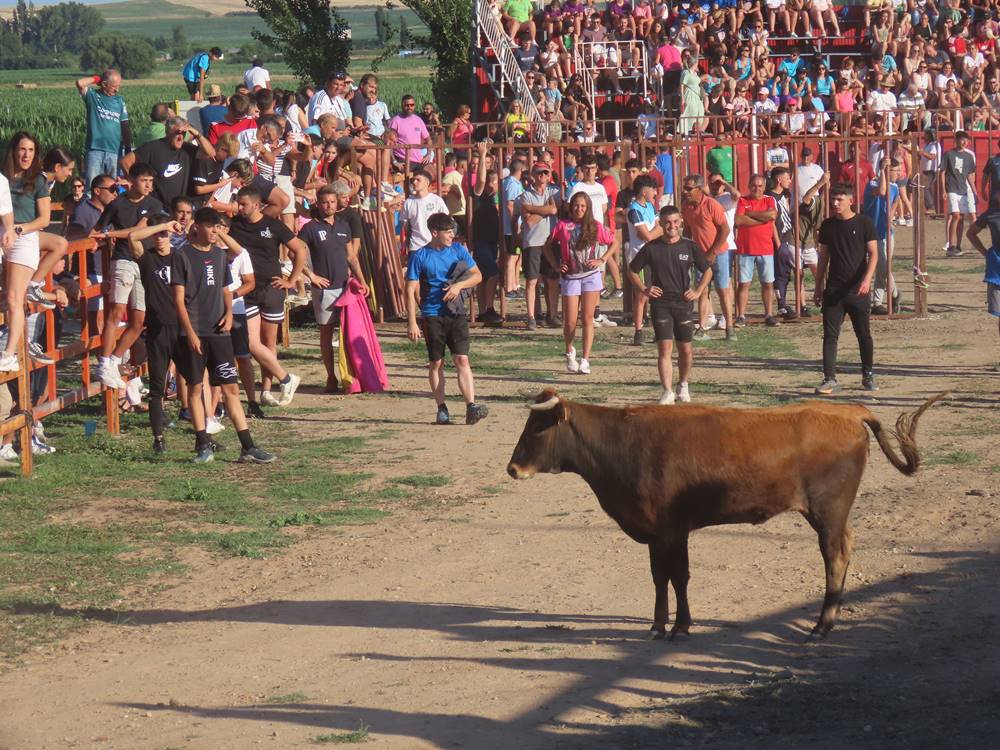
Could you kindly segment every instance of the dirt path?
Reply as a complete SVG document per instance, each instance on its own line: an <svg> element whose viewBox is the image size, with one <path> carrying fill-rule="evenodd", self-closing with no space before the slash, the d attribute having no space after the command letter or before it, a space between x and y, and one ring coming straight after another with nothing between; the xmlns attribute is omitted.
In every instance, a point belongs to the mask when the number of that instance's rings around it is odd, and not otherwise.
<svg viewBox="0 0 1000 750"><path fill-rule="evenodd" d="M538 384L498 374L477 379L493 415L478 427L434 428L421 369L396 355L389 357L395 397L338 399L303 396L302 405L328 403L311 429L358 435L389 423L399 430L392 446L401 463L357 470L392 471L418 466L454 477L433 506L401 512L373 526L348 527L265 560L195 558L192 579L147 601L123 604L114 622L96 622L85 634L33 654L0 679L0 748L296 748L367 727L370 746L390 748L975 747L994 744L1000 724L1000 669L997 531L1000 518L1000 460L996 323L982 311L981 263L963 258L933 277L932 316L924 320L877 322L874 327L882 390L870 405L884 421L949 387L956 395L927 414L918 436L928 464L914 479L901 476L874 450L854 512L855 547L843 620L826 643L803 646L823 595L821 565L813 531L797 517L781 516L764 526L708 529L693 536L691 598L696 627L683 644L645 640L653 601L645 552L607 520L583 482L573 475L542 476L521 484L507 479L503 469L525 419L522 394L538 390ZM805 323L773 332L790 343L783 356L742 356L706 349L696 359L697 399L712 403L767 404L805 395L816 379L820 328ZM653 349L621 346L628 332L603 331L589 382L557 374L555 386L570 396L640 401L656 396ZM855 362L854 339L847 330L841 344L845 362ZM850 369L844 398L860 398ZM530 366L560 366L555 336L551 361ZM472 346L486 346L491 332L481 332Z"/></svg>

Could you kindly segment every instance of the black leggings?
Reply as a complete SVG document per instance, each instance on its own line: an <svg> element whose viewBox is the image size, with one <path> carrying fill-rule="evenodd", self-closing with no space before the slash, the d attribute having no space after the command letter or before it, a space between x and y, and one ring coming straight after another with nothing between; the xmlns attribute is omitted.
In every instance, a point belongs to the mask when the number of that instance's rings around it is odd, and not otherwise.
<svg viewBox="0 0 1000 750"><path fill-rule="evenodd" d="M852 294L832 300L824 299L822 308L823 320L823 366L825 379L833 379L836 375L836 368L838 341L845 313L850 319L858 341L861 357L862 373L870 373L873 369L874 347L870 329L870 297Z"/></svg>
<svg viewBox="0 0 1000 750"><path fill-rule="evenodd" d="M149 368L149 413L151 429L154 437L162 436L166 423L166 419L162 403L166 393L167 375L171 361L174 357L179 340L179 327L175 325L168 325L146 329L146 345Z"/></svg>

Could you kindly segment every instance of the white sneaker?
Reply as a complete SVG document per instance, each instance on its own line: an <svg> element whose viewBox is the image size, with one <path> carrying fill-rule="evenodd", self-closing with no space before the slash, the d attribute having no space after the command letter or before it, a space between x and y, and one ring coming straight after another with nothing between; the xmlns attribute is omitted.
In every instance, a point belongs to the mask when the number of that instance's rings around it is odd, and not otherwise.
<svg viewBox="0 0 1000 750"><path fill-rule="evenodd" d="M691 399L687 382L680 383L677 395L677 399L682 403L690 403Z"/></svg>
<svg viewBox="0 0 1000 750"><path fill-rule="evenodd" d="M675 395L674 391L669 389L664 391L659 400L659 405L674 405L675 401Z"/></svg>
<svg viewBox="0 0 1000 750"><path fill-rule="evenodd" d="M281 395L278 400L278 406L287 406L292 402L295 393L301 382L301 377L293 373L288 373L289 379L287 383L283 384L279 383Z"/></svg>
<svg viewBox="0 0 1000 750"><path fill-rule="evenodd" d="M20 368L18 359L16 354L11 353L0 357L0 372L17 372Z"/></svg>
<svg viewBox="0 0 1000 750"><path fill-rule="evenodd" d="M565 354L566 360L566 368L569 373L579 373L579 363L577 362L575 349L572 349Z"/></svg>
<svg viewBox="0 0 1000 750"><path fill-rule="evenodd" d="M580 374L587 375L591 373L589 362L587 359L581 359L579 362L579 368L578 370Z"/></svg>
<svg viewBox="0 0 1000 750"><path fill-rule="evenodd" d="M270 406L278 406L279 402L278 400L271 391L265 391L263 390L259 392L258 399L259 403Z"/></svg>
<svg viewBox="0 0 1000 750"><path fill-rule="evenodd" d="M725 316L719 316L713 328L713 329L718 330L726 330L726 320Z"/></svg>
<svg viewBox="0 0 1000 750"><path fill-rule="evenodd" d="M618 326L617 322L610 320L607 315L602 313L595 318L595 326L600 327L616 327Z"/></svg>
<svg viewBox="0 0 1000 750"><path fill-rule="evenodd" d="M34 455L49 455L56 452L56 448L33 436L31 440L31 450Z"/></svg>
<svg viewBox="0 0 1000 750"><path fill-rule="evenodd" d="M0 460L11 461L16 461L20 459L20 457L14 449L13 444L9 443L0 447Z"/></svg>
<svg viewBox="0 0 1000 750"><path fill-rule="evenodd" d="M705 326L702 326L707 330L712 329L718 327L718 319L715 315L711 315L706 318Z"/></svg>
<svg viewBox="0 0 1000 750"><path fill-rule="evenodd" d="M99 381L108 388L113 389L121 389L125 388L127 384L122 379L117 367L112 362L105 365L99 365L97 369L96 376Z"/></svg>
<svg viewBox="0 0 1000 750"><path fill-rule="evenodd" d="M206 422L206 431L208 435L213 435L225 430L225 426L215 417L211 417Z"/></svg>

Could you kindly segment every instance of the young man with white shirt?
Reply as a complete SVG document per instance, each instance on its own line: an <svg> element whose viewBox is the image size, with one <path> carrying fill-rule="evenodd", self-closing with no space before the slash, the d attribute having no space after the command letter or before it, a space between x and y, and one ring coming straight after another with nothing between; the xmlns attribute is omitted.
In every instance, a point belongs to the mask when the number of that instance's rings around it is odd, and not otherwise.
<svg viewBox="0 0 1000 750"><path fill-rule="evenodd" d="M429 244L431 239L431 233L426 222L430 216L437 213L448 213L447 206L441 197L430 191L431 179L430 175L424 170L418 170L411 173L410 182L411 191L410 195L404 202L401 212L404 225L407 230L407 247L409 252L413 252L422 248Z"/></svg>
<svg viewBox="0 0 1000 750"><path fill-rule="evenodd" d="M975 184L976 164L975 154L967 148L970 140L967 132L959 131L955 133L955 147L943 155L942 168L948 205L947 234L948 246L945 253L949 257L957 257L963 254L961 246L963 224L966 219L971 223L975 218L977 195Z"/></svg>
<svg viewBox="0 0 1000 750"><path fill-rule="evenodd" d="M332 113L343 123L342 127L351 123L352 114L350 105L344 97L347 75L343 72L335 72L330 74L323 88L317 91L309 102L307 113L309 125L315 125L322 114Z"/></svg>
<svg viewBox="0 0 1000 750"><path fill-rule="evenodd" d="M551 235L558 209L556 193L549 185L551 170L545 163L538 162L532 168L529 188L522 193L516 201L515 210L519 223L522 260L525 277L525 297L528 317L527 330L536 330L536 290L543 271L543 248ZM554 317L554 306L549 296L549 319ZM554 289L555 285L551 280L547 280L546 289Z"/></svg>
<svg viewBox="0 0 1000 750"><path fill-rule="evenodd" d="M830 182L829 176L820 165L815 163L813 150L806 145L801 152L801 163L797 165L794 198L799 204L799 221L800 267L811 271L815 282L817 272L818 254L816 247L816 234L823 217L823 191ZM805 302L799 313L804 317L810 317L813 313Z"/></svg>
<svg viewBox="0 0 1000 750"><path fill-rule="evenodd" d="M263 67L263 63L258 57L252 60L251 67L244 73L243 80L248 90L253 93L261 89L271 89L271 84L269 71Z"/></svg>

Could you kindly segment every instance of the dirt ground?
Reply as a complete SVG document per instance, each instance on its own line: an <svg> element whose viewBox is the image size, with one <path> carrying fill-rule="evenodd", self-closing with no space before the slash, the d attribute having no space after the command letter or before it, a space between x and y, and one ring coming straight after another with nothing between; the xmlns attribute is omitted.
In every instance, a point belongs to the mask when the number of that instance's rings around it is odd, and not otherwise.
<svg viewBox="0 0 1000 750"><path fill-rule="evenodd" d="M784 515L760 527L734 526L704 530L692 536L691 598L695 627L685 643L647 640L653 597L646 552L620 532L576 475L545 475L517 484L503 471L525 420L524 402L541 384L505 375L480 375L476 384L492 415L476 427L435 428L422 367L396 353L388 356L394 397L300 397L313 429L349 436L391 425L400 430L378 464L356 468L381 474L420 469L449 475L453 483L438 490L441 508L402 511L372 526L348 527L305 541L264 560L194 556L190 578L160 593L122 602L112 622L96 621L81 634L33 652L0 678L0 747L21 750L49 748L196 749L309 747L318 742L365 741L378 748L824 748L857 747L970 748L994 745L1000 726L1000 559L997 554L1000 513L1000 408L997 322L985 314L981 258L944 259L937 226L932 231L930 317L873 323L881 391L866 402L886 422L943 389L955 394L924 417L917 437L927 465L912 479L898 474L875 447L852 515L855 547L842 619L826 642L804 645L822 597L822 566L813 531L798 516ZM770 330L784 355L740 355L740 350L699 347L693 378L698 401L745 406L770 405L809 395L819 379L820 328L814 321ZM552 357L530 365L565 395L623 403L651 402L658 394L652 346L627 347L628 329L601 329L589 378L562 373L558 331L531 334L552 337ZM842 340L844 399L860 399L854 338L847 327ZM495 332L480 329L473 340L473 361ZM385 329L385 341L400 341L398 324ZM899 275L906 301L913 296L905 271Z"/></svg>

